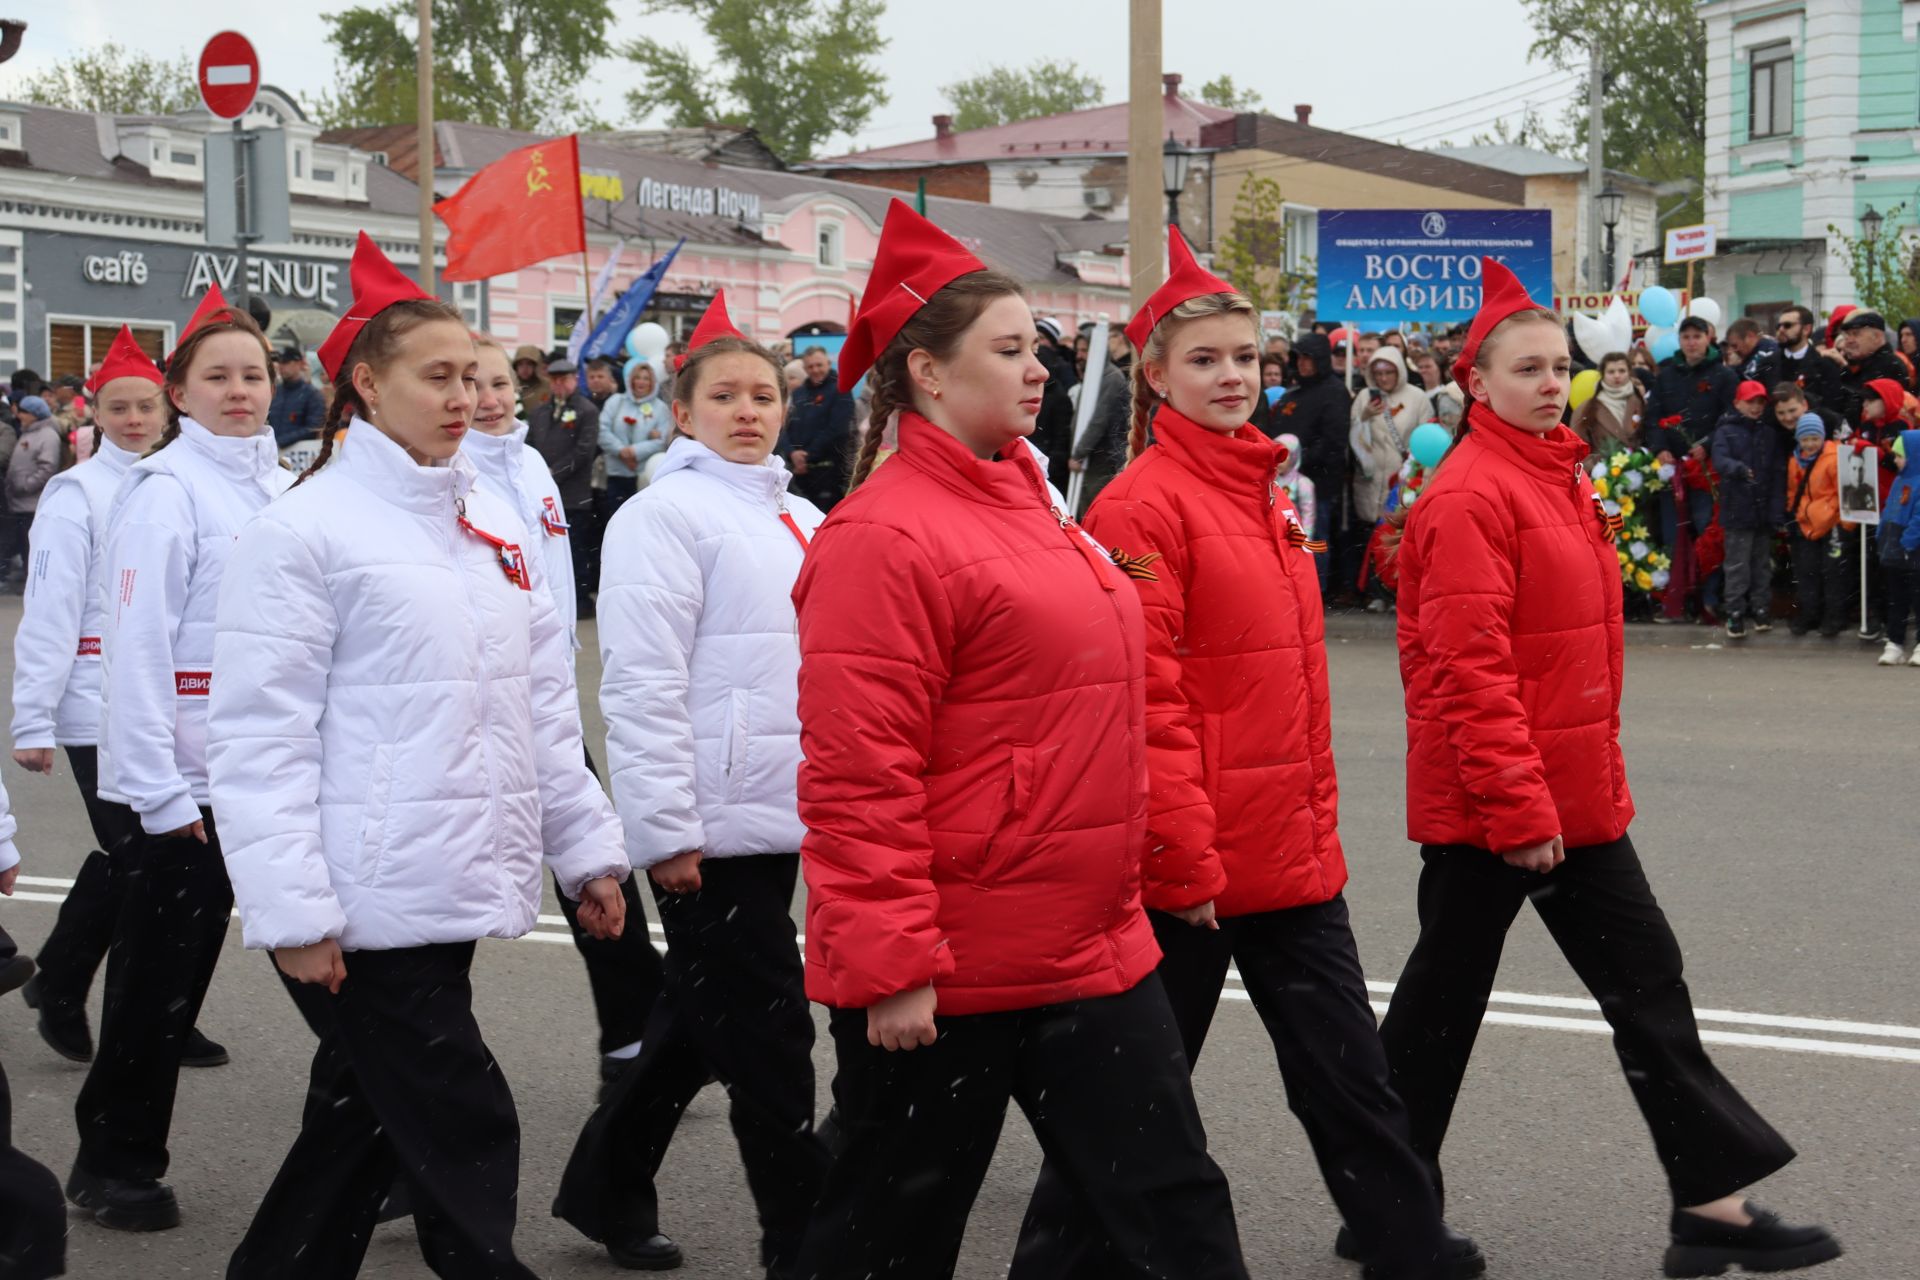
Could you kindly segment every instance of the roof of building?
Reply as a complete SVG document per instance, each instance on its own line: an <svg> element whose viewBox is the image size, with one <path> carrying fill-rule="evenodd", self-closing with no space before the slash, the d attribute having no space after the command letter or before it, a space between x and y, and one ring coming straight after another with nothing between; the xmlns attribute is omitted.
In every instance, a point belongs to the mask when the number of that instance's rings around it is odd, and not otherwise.
<svg viewBox="0 0 1920 1280"><path fill-rule="evenodd" d="M1124 102L977 129L946 133L915 141L811 161L802 168L881 168L935 166L1050 156L1126 154L1129 142L1129 103ZM1182 97L1176 91L1162 95L1163 125L1161 132L1188 146L1199 146L1201 130L1207 125L1233 118L1235 111Z"/></svg>
<svg viewBox="0 0 1920 1280"><path fill-rule="evenodd" d="M1499 143L1433 148L1429 154L1453 158L1524 177L1547 176L1579 176L1587 173L1588 165L1583 161L1556 155L1540 149L1512 143ZM1649 180L1620 170L1605 168L1606 177L1648 186L1653 185Z"/></svg>

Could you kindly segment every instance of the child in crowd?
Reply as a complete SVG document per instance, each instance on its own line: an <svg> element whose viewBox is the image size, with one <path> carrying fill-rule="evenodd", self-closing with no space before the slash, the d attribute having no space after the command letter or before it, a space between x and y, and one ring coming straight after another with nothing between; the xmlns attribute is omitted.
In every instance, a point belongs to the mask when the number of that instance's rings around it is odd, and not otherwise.
<svg viewBox="0 0 1920 1280"><path fill-rule="evenodd" d="M1723 417L1712 435L1711 461L1720 481L1719 521L1724 535L1724 568L1725 630L1730 639L1745 639L1749 625L1760 634L1771 630L1770 613L1774 532L1784 521L1784 466L1780 457L1779 432L1766 419L1769 396L1764 384L1757 381L1743 381L1736 390L1735 407Z"/></svg>
<svg viewBox="0 0 1920 1280"><path fill-rule="evenodd" d="M1885 623L1887 638L1878 665L1897 666L1905 659L1910 666L1920 667L1920 643L1908 659L1904 653L1909 619L1920 583L1920 430L1910 428L1902 432L1892 450L1900 457L1901 469L1894 480L1877 533L1880 563L1885 589Z"/></svg>
<svg viewBox="0 0 1920 1280"><path fill-rule="evenodd" d="M1854 528L1839 521L1838 445L1826 438L1826 426L1818 416L1808 411L1798 419L1795 429L1795 450L1788 463L1788 518L1794 522L1789 532L1796 586L1796 613L1789 630L1800 636L1818 626L1823 638L1834 639L1845 625L1852 600L1846 541L1839 535Z"/></svg>
<svg viewBox="0 0 1920 1280"><path fill-rule="evenodd" d="M1300 469L1301 443L1297 435L1282 432L1276 439L1284 450L1276 476L1276 484L1286 492L1301 520L1303 528L1310 530L1316 527L1314 522L1317 514L1317 493L1313 482Z"/></svg>

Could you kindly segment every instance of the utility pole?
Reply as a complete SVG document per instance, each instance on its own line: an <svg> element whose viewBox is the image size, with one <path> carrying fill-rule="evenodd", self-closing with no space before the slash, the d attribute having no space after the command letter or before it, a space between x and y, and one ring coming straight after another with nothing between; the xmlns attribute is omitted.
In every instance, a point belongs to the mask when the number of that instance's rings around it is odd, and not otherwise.
<svg viewBox="0 0 1920 1280"><path fill-rule="evenodd" d="M417 179L419 191L419 258L418 277L421 288L429 294L435 293L434 224L434 182L435 164L433 90L433 28L431 0L417 0L418 27L417 84Z"/></svg>
<svg viewBox="0 0 1920 1280"><path fill-rule="evenodd" d="M1586 269L1589 289L1605 292L1612 284L1604 277L1599 196L1604 187L1604 134L1603 111L1604 69L1601 46L1596 38L1590 45L1589 78L1588 175L1585 210L1588 233Z"/></svg>
<svg viewBox="0 0 1920 1280"><path fill-rule="evenodd" d="M1164 279L1166 231L1161 219L1163 205L1162 144L1164 113L1162 102L1162 29L1161 0L1130 0L1130 94L1128 172L1130 283L1132 307L1136 312Z"/></svg>

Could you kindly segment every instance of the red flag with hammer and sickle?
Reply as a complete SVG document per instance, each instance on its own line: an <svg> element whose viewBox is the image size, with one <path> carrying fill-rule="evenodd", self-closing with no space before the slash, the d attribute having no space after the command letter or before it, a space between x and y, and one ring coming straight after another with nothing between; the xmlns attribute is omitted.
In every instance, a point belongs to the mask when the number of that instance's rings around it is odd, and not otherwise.
<svg viewBox="0 0 1920 1280"><path fill-rule="evenodd" d="M471 281L502 274L555 257L583 252L586 244L577 134L521 147L480 170L454 194L436 203L433 210L449 228L444 280Z"/></svg>

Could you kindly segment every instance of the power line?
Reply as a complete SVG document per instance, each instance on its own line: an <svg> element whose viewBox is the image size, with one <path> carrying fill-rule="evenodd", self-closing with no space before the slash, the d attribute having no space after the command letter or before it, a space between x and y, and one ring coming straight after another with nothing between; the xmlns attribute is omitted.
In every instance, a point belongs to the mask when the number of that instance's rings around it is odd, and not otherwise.
<svg viewBox="0 0 1920 1280"><path fill-rule="evenodd" d="M1432 112L1449 110L1454 107L1499 95L1508 94L1512 91L1535 83L1571 73L1559 70L1552 70L1511 84L1484 91L1470 96L1371 122L1343 128L1341 132L1354 133L1427 115Z"/></svg>

